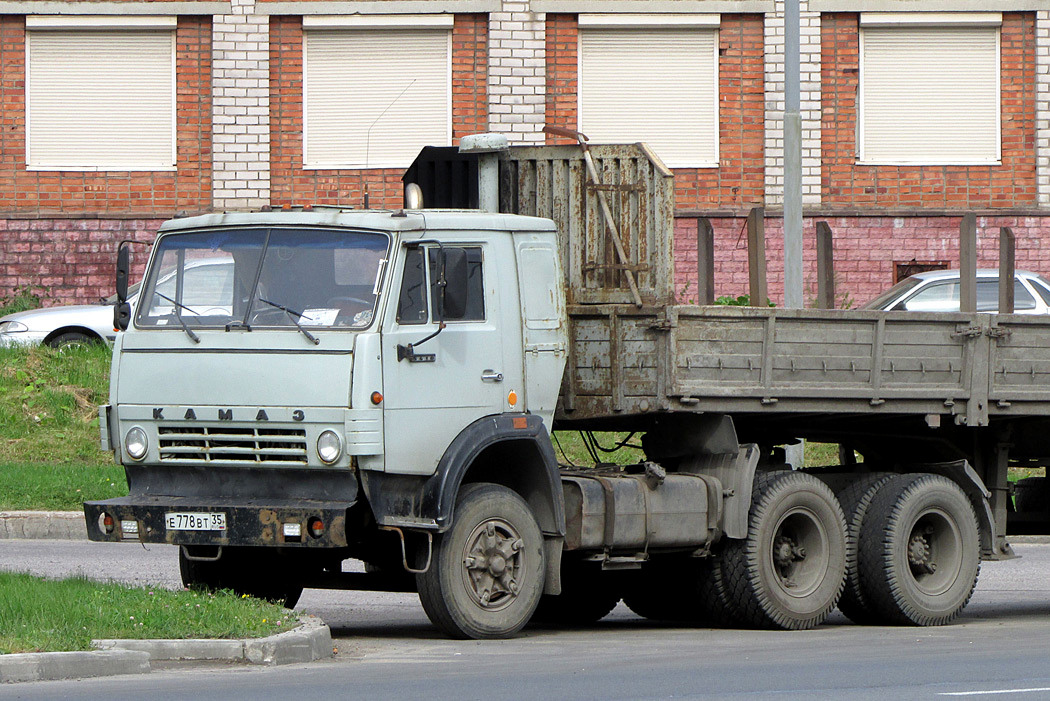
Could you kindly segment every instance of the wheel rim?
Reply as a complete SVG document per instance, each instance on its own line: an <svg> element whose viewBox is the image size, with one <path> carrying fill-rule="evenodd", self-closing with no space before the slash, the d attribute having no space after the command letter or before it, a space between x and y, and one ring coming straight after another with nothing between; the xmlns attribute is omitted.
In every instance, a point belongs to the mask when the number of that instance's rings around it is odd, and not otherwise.
<svg viewBox="0 0 1050 701"><path fill-rule="evenodd" d="M920 514L909 534L906 551L908 569L917 589L927 596L936 596L944 593L955 583L961 570L963 546L961 532L955 520L946 512L940 509L930 508Z"/></svg>
<svg viewBox="0 0 1050 701"><path fill-rule="evenodd" d="M826 576L829 547L827 533L819 518L809 509L796 509L785 514L777 524L770 552L769 564L779 587L788 596L800 598L808 596L818 589Z"/></svg>
<svg viewBox="0 0 1050 701"><path fill-rule="evenodd" d="M522 538L515 527L503 519L494 518L483 521L475 527L466 540L463 561L463 574L467 592L475 604L486 611L497 611L508 607L517 599L526 566Z"/></svg>

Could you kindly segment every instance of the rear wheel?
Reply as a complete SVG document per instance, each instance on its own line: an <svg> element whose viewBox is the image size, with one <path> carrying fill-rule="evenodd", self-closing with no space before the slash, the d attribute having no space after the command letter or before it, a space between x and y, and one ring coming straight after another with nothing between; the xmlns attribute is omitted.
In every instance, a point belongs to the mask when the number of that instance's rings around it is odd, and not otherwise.
<svg viewBox="0 0 1050 701"><path fill-rule="evenodd" d="M218 559L196 559L187 554L187 546L182 546L179 552L180 573L184 587L209 591L228 589L237 593L278 603L290 609L296 605L303 591L303 587L284 575L287 570L277 558L272 558L251 548L223 548Z"/></svg>
<svg viewBox="0 0 1050 701"><path fill-rule="evenodd" d="M958 485L944 476L931 474L912 474L894 477L881 488L872 500L860 534L859 562L860 578L864 597L879 622L900 625L941 625L949 622L959 615L973 594L980 567L979 531L973 507Z"/></svg>
<svg viewBox="0 0 1050 701"><path fill-rule="evenodd" d="M843 586L846 562L846 539L844 518L835 496L823 482L807 473L782 471L757 475L754 488L747 539L729 541L719 562L727 597L744 622L757 627L788 629L808 629L820 624L836 605Z"/></svg>
<svg viewBox="0 0 1050 701"><path fill-rule="evenodd" d="M875 622L876 617L865 601L861 585L858 560L858 553L861 528L871 502L880 487L893 476L886 474L870 474L859 477L836 494L845 517L847 530L847 552L845 586L838 605L839 610L854 622L860 624L869 624Z"/></svg>
<svg viewBox="0 0 1050 701"><path fill-rule="evenodd" d="M464 485L457 499L452 526L436 540L430 569L416 576L420 600L431 622L453 638L506 638L519 631L534 613L542 593L545 573L543 538L532 512L521 497L503 486L486 483Z"/></svg>

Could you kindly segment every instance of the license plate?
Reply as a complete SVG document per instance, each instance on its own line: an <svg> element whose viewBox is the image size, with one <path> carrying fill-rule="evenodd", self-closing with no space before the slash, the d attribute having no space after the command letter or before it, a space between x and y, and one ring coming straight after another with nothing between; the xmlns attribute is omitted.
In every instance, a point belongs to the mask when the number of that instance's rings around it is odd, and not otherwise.
<svg viewBox="0 0 1050 701"><path fill-rule="evenodd" d="M167 530L196 531L226 531L226 513L207 513L177 512L175 513L166 513L165 518Z"/></svg>

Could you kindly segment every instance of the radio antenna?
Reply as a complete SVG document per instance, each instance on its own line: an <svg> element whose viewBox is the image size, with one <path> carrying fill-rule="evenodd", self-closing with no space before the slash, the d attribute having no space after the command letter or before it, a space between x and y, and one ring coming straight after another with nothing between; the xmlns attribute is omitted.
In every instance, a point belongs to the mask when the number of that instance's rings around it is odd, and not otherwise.
<svg viewBox="0 0 1050 701"><path fill-rule="evenodd" d="M410 89L417 79L412 79L409 83L386 107L376 118L366 131L366 148L365 169L369 169L370 159L370 139L371 131L400 98ZM364 208L369 210L369 182L366 176L365 185Z"/></svg>

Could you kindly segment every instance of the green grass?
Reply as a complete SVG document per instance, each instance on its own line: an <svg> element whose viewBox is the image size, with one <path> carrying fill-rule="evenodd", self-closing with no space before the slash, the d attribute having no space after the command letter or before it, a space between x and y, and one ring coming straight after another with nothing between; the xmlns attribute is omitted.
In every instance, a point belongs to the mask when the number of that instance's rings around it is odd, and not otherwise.
<svg viewBox="0 0 1050 701"><path fill-rule="evenodd" d="M205 593L97 583L81 578L53 581L18 573L0 573L0 653L89 650L91 639L206 638L239 638L262 637L288 630L297 624L293 614L280 606L256 599L242 597L230 592Z"/></svg>
<svg viewBox="0 0 1050 701"><path fill-rule="evenodd" d="M0 348L0 509L37 509L80 510L82 501L125 495L126 491L123 469L113 463L112 455L100 450L97 406L106 402L111 349L104 346L72 347L59 351L43 347Z"/></svg>

